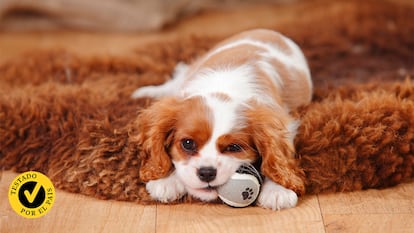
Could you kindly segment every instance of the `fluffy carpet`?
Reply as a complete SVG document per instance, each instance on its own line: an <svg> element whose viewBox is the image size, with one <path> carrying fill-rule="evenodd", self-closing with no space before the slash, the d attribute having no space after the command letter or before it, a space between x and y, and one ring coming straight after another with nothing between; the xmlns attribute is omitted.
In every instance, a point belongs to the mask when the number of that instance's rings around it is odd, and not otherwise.
<svg viewBox="0 0 414 233"><path fill-rule="evenodd" d="M313 102L294 113L300 118L302 123L296 142L298 163L305 172L307 193L357 190L371 188L383 188L412 180L414 164L414 83L410 80L414 74L414 9L384 1L347 1L336 4L314 4L312 9L303 8L301 16L274 28L292 38L302 47L311 67L315 88ZM186 37L137 49L133 55L88 58L80 57L65 51L36 51L0 64L0 167L19 172L30 170L38 170L48 175L57 188L98 198L150 203L150 199L138 174L141 159L137 156L137 145L130 136L136 134L134 124L139 110L151 104L151 99L133 100L129 97L133 90L142 85L159 84L165 81L178 61L191 61L206 51L223 37L218 36L213 38Z"/></svg>

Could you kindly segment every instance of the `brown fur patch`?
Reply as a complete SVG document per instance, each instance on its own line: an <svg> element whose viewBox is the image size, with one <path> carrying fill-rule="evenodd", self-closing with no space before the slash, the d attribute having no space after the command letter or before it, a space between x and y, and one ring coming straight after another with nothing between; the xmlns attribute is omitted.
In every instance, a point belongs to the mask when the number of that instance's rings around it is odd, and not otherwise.
<svg viewBox="0 0 414 233"><path fill-rule="evenodd" d="M247 37L248 38L257 41L261 41L266 43L271 44L276 47L280 50L287 54L291 54L292 53L291 49L287 43L286 43L282 37L276 36L268 31L259 29L255 30L254 29L254 33L241 33L231 37L227 39L215 46L215 48L219 47L222 45L231 41L242 39Z"/></svg>
<svg viewBox="0 0 414 233"><path fill-rule="evenodd" d="M224 93L221 92L218 92L210 94L213 96L211 97L214 97L224 102L228 102L232 100L232 98L228 95Z"/></svg>
<svg viewBox="0 0 414 233"><path fill-rule="evenodd" d="M229 156L233 156L244 160L256 161L258 159L256 149L252 146L253 144L251 132L249 132L247 128L246 129L236 132L229 134L223 135L217 139L217 150ZM225 149L231 144L237 144L241 146L242 147L242 151L238 152L226 152Z"/></svg>
<svg viewBox="0 0 414 233"><path fill-rule="evenodd" d="M232 47L212 54L206 59L202 59L198 62L201 62L201 65L194 66L194 69L201 70L204 68L228 68L237 67L243 64L246 64L254 62L260 59L258 52L265 50L257 46L251 45L245 44L247 45L243 45Z"/></svg>
<svg viewBox="0 0 414 233"><path fill-rule="evenodd" d="M174 142L171 154L174 160L187 160L189 156L196 156L199 154L189 155L183 150L181 146L181 140L186 139L190 139L194 140L197 146L197 152L205 145L212 135L213 124L212 119L212 115L211 111L205 103L201 97L195 97L188 99L184 100L177 115L176 116L178 120L174 127Z"/></svg>

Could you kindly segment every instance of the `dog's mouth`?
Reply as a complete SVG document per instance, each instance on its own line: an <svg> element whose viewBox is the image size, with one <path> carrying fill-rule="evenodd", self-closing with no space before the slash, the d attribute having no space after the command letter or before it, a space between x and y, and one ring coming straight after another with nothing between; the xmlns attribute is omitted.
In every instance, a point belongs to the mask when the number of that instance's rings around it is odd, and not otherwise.
<svg viewBox="0 0 414 233"><path fill-rule="evenodd" d="M197 188L191 188L187 187L187 190L190 195L195 197L201 200L206 201L212 201L217 199L218 197L218 190L217 192L218 187L210 184Z"/></svg>
<svg viewBox="0 0 414 233"><path fill-rule="evenodd" d="M213 186L209 184L208 183L207 187L203 188L201 188L198 190L209 192L214 191L219 187L217 186Z"/></svg>

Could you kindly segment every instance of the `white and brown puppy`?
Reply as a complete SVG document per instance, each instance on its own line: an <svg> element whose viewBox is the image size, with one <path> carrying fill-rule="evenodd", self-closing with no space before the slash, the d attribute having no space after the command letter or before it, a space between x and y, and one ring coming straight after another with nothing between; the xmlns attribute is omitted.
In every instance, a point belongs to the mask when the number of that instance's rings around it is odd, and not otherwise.
<svg viewBox="0 0 414 233"><path fill-rule="evenodd" d="M215 187L225 184L241 164L261 161L261 173L266 177L258 201L259 206L276 210L296 206L298 195L304 193L303 173L295 165L293 140L299 123L288 114L292 110L311 101L312 83L307 63L300 49L293 41L274 31L261 29L257 29L238 34L220 43L206 54L190 65L178 64L173 79L160 86L150 86L137 89L133 94L133 98L146 97L156 97L160 99L140 114L137 121L139 132L137 137L140 147L142 163L140 169L140 177L146 183L146 188L152 198L164 202L175 201L187 193L203 201L217 200L218 195Z"/></svg>

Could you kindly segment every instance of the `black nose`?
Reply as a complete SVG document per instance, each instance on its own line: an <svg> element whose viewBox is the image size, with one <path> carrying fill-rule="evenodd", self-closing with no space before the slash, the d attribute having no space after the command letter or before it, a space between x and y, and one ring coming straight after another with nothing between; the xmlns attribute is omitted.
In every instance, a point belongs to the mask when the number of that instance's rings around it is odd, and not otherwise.
<svg viewBox="0 0 414 233"><path fill-rule="evenodd" d="M217 172L217 170L215 168L211 167L202 167L198 170L197 174L200 180L205 182L209 182L215 179Z"/></svg>

